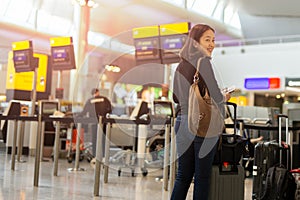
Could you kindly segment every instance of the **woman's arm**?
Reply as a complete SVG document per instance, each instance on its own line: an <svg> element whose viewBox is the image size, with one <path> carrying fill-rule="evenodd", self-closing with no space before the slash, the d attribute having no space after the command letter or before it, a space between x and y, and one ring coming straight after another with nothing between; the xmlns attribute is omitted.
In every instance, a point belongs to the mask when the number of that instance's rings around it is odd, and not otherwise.
<svg viewBox="0 0 300 200"><path fill-rule="evenodd" d="M206 58L203 59L200 64L200 73L203 79L206 84L210 95L214 100L217 104L224 102L224 95L222 94L215 77L210 60L207 56Z"/></svg>

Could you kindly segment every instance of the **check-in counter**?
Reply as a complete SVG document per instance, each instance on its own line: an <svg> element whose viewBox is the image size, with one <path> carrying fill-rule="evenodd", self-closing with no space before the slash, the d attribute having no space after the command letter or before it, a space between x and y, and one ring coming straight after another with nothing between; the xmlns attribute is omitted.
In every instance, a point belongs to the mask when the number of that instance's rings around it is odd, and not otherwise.
<svg viewBox="0 0 300 200"><path fill-rule="evenodd" d="M17 142L19 145L19 139L21 139L22 140L23 154L27 155L30 154L30 143L31 145L33 142L35 147L36 130L37 122L25 121L18 120L17 125L18 129L22 127L24 132L23 138L18 137ZM6 143L7 153L11 153L12 144L13 142L14 122L12 120L8 120L10 121L7 121L7 139ZM17 149L18 148L20 147L17 145ZM34 149L34 147L31 147L32 148Z"/></svg>
<svg viewBox="0 0 300 200"><path fill-rule="evenodd" d="M27 155L29 154L30 144L31 134L37 134L31 128L31 123L35 123L31 121L18 120L18 122L17 126L19 130L17 131L21 131L22 128L22 137L18 137L17 142L17 147L19 147L20 141L19 143L19 139L23 140L21 141L23 148L22 150L23 154ZM3 114L4 117L18 116L22 117L26 117L29 113L28 114L29 106L30 102L27 101L11 100L8 105L8 106ZM4 131L6 142L5 140L7 151L7 153L11 153L13 140L14 124L15 123L11 120L2 120L1 128L4 128L3 133Z"/></svg>

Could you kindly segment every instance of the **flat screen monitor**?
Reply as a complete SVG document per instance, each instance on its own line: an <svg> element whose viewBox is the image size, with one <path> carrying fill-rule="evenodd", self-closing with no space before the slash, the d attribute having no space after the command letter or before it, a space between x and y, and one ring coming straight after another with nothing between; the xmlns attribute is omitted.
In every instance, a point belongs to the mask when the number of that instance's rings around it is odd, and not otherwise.
<svg viewBox="0 0 300 200"><path fill-rule="evenodd" d="M32 49L27 49L23 50L14 50L13 53L13 60L16 73L17 72L23 72L34 71L37 63L35 63L35 59L33 57L33 53Z"/></svg>
<svg viewBox="0 0 300 200"><path fill-rule="evenodd" d="M167 64L172 63L179 62L180 58L179 57L179 53L184 44L186 40L187 36L186 34L180 34L178 35L174 35L164 36L160 37L161 52L162 62L163 64Z"/></svg>
<svg viewBox="0 0 300 200"><path fill-rule="evenodd" d="M57 101L41 101L40 108L40 114L45 115L53 115L55 111L58 111L59 109L59 102Z"/></svg>
<svg viewBox="0 0 300 200"><path fill-rule="evenodd" d="M168 117L173 117L174 113L174 110L173 105L171 101L163 101L155 100L153 103L153 113L155 116Z"/></svg>
<svg viewBox="0 0 300 200"><path fill-rule="evenodd" d="M151 60L156 59L160 60L159 41L158 37L150 37L152 38L147 38L135 39L134 43L136 49L135 56L137 60Z"/></svg>
<svg viewBox="0 0 300 200"><path fill-rule="evenodd" d="M68 45L66 46L59 46L51 47L51 54L52 66L53 70L67 70L74 69L76 68L75 64L75 60L74 51L73 45Z"/></svg>
<svg viewBox="0 0 300 200"><path fill-rule="evenodd" d="M10 100L7 106L2 114L4 116L18 116L22 115L21 110L22 112L22 106L27 106L29 109L29 105L31 102L15 100ZM5 123L1 123L1 131L4 128L6 121L5 119Z"/></svg>
<svg viewBox="0 0 300 200"><path fill-rule="evenodd" d="M18 101L12 100L10 101L8 106L3 114L5 116L18 116L20 115L21 103Z"/></svg>
<svg viewBox="0 0 300 200"><path fill-rule="evenodd" d="M144 114L148 114L149 112L148 103L144 101L140 100L132 112L130 116L130 119L136 119L143 115Z"/></svg>

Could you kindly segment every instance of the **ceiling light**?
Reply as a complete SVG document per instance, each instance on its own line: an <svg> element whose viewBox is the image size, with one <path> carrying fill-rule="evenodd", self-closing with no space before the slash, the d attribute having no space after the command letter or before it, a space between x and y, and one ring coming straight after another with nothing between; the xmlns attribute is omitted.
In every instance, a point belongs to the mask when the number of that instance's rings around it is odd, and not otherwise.
<svg viewBox="0 0 300 200"><path fill-rule="evenodd" d="M120 67L112 65L105 65L105 69L110 72L115 72L116 73L120 72Z"/></svg>
<svg viewBox="0 0 300 200"><path fill-rule="evenodd" d="M97 4L94 0L76 0L79 5L82 6L87 6L91 8L96 8L98 6L98 2Z"/></svg>
<svg viewBox="0 0 300 200"><path fill-rule="evenodd" d="M89 6L87 7L94 8L98 6L98 4L94 2L96 1L91 0L89 0L87 4Z"/></svg>

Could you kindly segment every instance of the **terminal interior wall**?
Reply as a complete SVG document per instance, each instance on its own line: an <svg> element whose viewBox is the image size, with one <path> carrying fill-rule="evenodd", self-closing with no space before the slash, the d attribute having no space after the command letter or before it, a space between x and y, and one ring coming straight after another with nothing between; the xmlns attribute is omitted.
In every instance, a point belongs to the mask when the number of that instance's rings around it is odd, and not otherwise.
<svg viewBox="0 0 300 200"><path fill-rule="evenodd" d="M252 45L246 46L242 46L221 48L216 48L214 52L213 59L214 65L216 69L217 73L219 73L221 77L220 81L226 86L234 85L238 88L243 89L244 87L244 79L251 77L280 77L284 85L284 77L299 77L300 75L299 67L300 61L300 43L279 43L277 44ZM241 53L243 49L244 53Z"/></svg>

